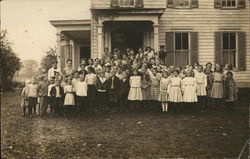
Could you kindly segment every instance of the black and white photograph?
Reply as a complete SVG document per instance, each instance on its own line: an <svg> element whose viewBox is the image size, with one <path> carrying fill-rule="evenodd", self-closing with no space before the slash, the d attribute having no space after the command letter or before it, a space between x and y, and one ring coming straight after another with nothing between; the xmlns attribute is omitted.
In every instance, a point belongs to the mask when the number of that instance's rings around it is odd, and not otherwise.
<svg viewBox="0 0 250 159"><path fill-rule="evenodd" d="M1 134L1 158L6 159L195 159L250 159L250 122L250 0L0 0L0 80Z"/></svg>

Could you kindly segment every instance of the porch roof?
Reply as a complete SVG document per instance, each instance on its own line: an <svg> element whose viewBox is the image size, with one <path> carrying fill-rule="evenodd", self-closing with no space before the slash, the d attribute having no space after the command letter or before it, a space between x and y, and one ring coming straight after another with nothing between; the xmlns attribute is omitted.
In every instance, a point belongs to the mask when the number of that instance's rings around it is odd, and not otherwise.
<svg viewBox="0 0 250 159"><path fill-rule="evenodd" d="M55 26L53 27L64 26L68 26L83 25L88 25L90 26L91 21L90 19L87 19L83 20L50 20L51 25Z"/></svg>

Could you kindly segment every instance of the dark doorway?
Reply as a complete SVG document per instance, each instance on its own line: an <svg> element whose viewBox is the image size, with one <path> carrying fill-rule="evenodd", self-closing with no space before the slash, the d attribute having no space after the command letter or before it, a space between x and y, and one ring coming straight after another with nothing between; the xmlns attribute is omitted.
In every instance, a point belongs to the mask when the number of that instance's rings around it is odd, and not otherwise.
<svg viewBox="0 0 250 159"><path fill-rule="evenodd" d="M125 51L126 48L131 48L137 50L143 47L143 40L144 32L150 24L147 22L112 22L111 25L111 33L112 49L116 48L122 51Z"/></svg>
<svg viewBox="0 0 250 159"><path fill-rule="evenodd" d="M90 53L91 55L90 51L90 47L80 47L80 59L84 58L89 59L90 57Z"/></svg>

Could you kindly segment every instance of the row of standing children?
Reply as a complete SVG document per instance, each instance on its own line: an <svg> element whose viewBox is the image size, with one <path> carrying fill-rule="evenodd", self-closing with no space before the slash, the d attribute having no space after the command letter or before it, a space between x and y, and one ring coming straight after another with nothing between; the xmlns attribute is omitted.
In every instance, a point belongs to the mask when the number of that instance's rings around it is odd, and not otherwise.
<svg viewBox="0 0 250 159"><path fill-rule="evenodd" d="M74 114L77 112L97 113L107 111L126 111L130 110L137 113L147 109L168 112L168 103L170 106L170 111L189 110L195 105L201 108L211 105L219 107L223 104L223 98L227 101L232 108L237 98L237 88L233 79L233 73L227 69L223 72L221 65L216 65L213 73L211 63L207 63L205 69L200 65L196 63L194 67L188 66L185 68L171 66L167 67L161 64L156 64L150 61L157 61L157 57L144 60L140 66L136 64L141 61L132 59L130 64L126 63L126 68L120 63L115 61L118 56L114 56L115 58L108 61L109 64L105 63L107 61L102 60L105 65L100 65L101 60L96 60L94 64L86 66L86 61L82 64L78 71L73 70L71 60L67 60L68 66L64 69L62 73L56 72L54 77L49 77L50 85L46 79L46 75L39 78L39 84L36 84L36 80L32 79L30 84L27 82L25 87L22 92L23 98L22 106L24 106L24 113L27 106L30 114L36 111L36 105L39 101L41 115L46 115L49 104L52 113L57 114ZM54 63L55 69L57 69L57 65ZM161 107L159 103L161 101Z"/></svg>

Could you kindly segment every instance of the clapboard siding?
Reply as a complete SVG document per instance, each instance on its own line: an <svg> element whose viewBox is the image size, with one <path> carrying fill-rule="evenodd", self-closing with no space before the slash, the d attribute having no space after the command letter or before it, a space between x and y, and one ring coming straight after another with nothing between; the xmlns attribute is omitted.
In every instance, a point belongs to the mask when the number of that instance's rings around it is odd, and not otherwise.
<svg viewBox="0 0 250 159"><path fill-rule="evenodd" d="M143 8L166 8L166 0L143 0ZM94 9L100 9L111 8L111 0L91 0L91 8Z"/></svg>
<svg viewBox="0 0 250 159"><path fill-rule="evenodd" d="M187 9L181 9L167 8L164 13L159 20L160 27L159 28L159 45L167 45L165 42L165 33L171 31L179 31L183 30L193 32L199 32L199 42L198 46L199 50L199 56L198 54L199 63L204 64L208 62L214 63L214 32L219 31L225 30L232 31L240 31L246 32L246 71L235 72L235 79L239 82L249 82L250 76L250 33L249 22L250 16L249 9L250 1L246 0L246 9L226 10L215 9L214 6L213 0L199 0L199 8Z"/></svg>
<svg viewBox="0 0 250 159"><path fill-rule="evenodd" d="M246 32L246 71L241 71L235 72L235 79L239 82L249 82L250 76L250 28L249 24L250 14L249 8L250 2L246 0L246 8L244 9L227 10L215 9L214 6L214 0L199 0L199 7L191 9L181 9L167 8L166 9L167 0L143 0L144 4L143 8L166 8L164 12L159 18L159 45L167 45L165 42L165 36L166 32L177 31L181 31L198 32L198 42L199 40L198 49L199 52L198 57L198 62L204 65L205 63L210 62L214 63L215 59L214 54L214 36L215 32L226 30L229 31L235 31ZM97 31L96 22L95 18L92 18L92 39L91 43L92 49L92 57L97 57ZM111 0L91 0L91 9L112 9L110 4Z"/></svg>

